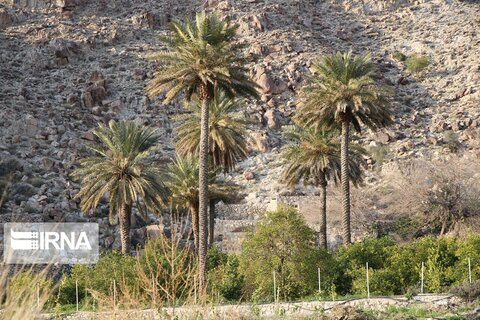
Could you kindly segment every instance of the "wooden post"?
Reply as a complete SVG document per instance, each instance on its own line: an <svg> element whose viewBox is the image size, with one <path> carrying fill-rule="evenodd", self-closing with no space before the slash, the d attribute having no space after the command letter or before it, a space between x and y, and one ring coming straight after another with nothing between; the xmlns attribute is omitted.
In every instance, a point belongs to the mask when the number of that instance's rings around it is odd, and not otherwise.
<svg viewBox="0 0 480 320"><path fill-rule="evenodd" d="M154 275L152 273L152 300L153 308L155 308L156 302L156 288Z"/></svg>
<svg viewBox="0 0 480 320"><path fill-rule="evenodd" d="M472 282L471 265L471 261L469 256L468 260L468 264L469 280L470 285Z"/></svg>
<svg viewBox="0 0 480 320"><path fill-rule="evenodd" d="M318 292L321 293L321 272L319 267L318 270Z"/></svg>
<svg viewBox="0 0 480 320"><path fill-rule="evenodd" d="M276 275L274 270L273 273L273 285L274 301L275 305L277 302L277 297L276 280Z"/></svg>
<svg viewBox="0 0 480 320"><path fill-rule="evenodd" d="M422 262L421 267L421 294L425 293L424 292L424 262Z"/></svg>
<svg viewBox="0 0 480 320"><path fill-rule="evenodd" d="M197 286L196 275L194 275L194 304L198 303L197 302Z"/></svg>
<svg viewBox="0 0 480 320"><path fill-rule="evenodd" d="M366 280L367 294L367 298L370 298L369 280L369 271L368 262L366 262Z"/></svg>
<svg viewBox="0 0 480 320"><path fill-rule="evenodd" d="M79 298L78 285L78 281L77 279L75 283L76 291L76 310L78 313L79 309Z"/></svg>
<svg viewBox="0 0 480 320"><path fill-rule="evenodd" d="M39 297L39 284L37 284L36 289L37 304L37 308L41 307L40 306Z"/></svg>
<svg viewBox="0 0 480 320"><path fill-rule="evenodd" d="M115 311L116 307L116 282L114 278L113 283L113 308Z"/></svg>

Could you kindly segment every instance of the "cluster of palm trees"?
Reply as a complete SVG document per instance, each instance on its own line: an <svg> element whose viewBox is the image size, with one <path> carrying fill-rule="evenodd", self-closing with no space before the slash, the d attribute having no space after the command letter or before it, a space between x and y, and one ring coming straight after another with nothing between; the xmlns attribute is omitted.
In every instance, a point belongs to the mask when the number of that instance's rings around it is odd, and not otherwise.
<svg viewBox="0 0 480 320"><path fill-rule="evenodd" d="M199 268L198 283L200 292L205 292L207 248L213 241L214 204L235 194L235 187L218 179L218 173L231 171L239 161L247 157L245 119L237 112L241 105L241 98L258 98L257 84L249 79L241 46L234 42L238 26L216 16L198 12L195 21L187 19L185 23L172 22L172 35L164 39L170 50L156 54L153 58L164 62L145 89L150 97L163 96L165 105L180 96L188 103L191 112L181 117L182 123L174 130L177 155L162 174L162 168L152 160L151 154L158 149L159 134L155 129L147 128L130 121L110 122L108 127L101 125L94 133L103 145L89 147L97 155L81 160L81 166L72 174L82 181L82 188L77 197L82 198L81 209L87 212L95 209L103 197L107 194L111 219L118 214L123 252L128 253L130 246L130 218L133 205L141 212L147 210L158 211L167 205L176 205L190 210ZM350 124L359 132L361 123L374 130L392 123L392 118L384 92L375 85L373 79L374 66L368 55L355 57L347 53L326 56L313 65L311 78L300 96L301 101L294 120L297 128L287 133L293 142L283 150L287 165L282 179L289 185L294 185L301 181L321 187L322 211L321 217L322 243L326 247L326 187L329 180L341 182L343 194L344 242L350 244L350 179L355 184L361 181L361 158L366 152L358 146L349 147Z"/></svg>
<svg viewBox="0 0 480 320"><path fill-rule="evenodd" d="M350 145L350 125L360 134L362 124L372 130L383 128L393 123L392 114L389 102L389 90L376 85L373 78L375 70L370 54L353 56L351 52L328 55L314 62L311 68L312 73L307 84L300 93L300 101L294 120L300 132L290 132L294 143L285 147L284 156L288 163L282 178L288 185L294 185L301 181L305 184L309 183L320 187L321 206L320 227L320 242L326 249L327 245L326 222L326 189L328 180L340 181L342 189L342 204L343 244L351 244L350 201L350 180L356 185L362 181L361 163L366 152L360 145ZM340 131L340 142L337 140Z"/></svg>

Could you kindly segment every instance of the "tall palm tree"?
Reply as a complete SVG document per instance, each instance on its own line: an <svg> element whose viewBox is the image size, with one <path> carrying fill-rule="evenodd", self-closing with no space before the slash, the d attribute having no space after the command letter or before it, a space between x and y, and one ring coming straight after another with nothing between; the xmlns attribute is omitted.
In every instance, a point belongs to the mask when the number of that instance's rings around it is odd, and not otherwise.
<svg viewBox="0 0 480 320"><path fill-rule="evenodd" d="M146 89L148 95L152 97L165 93L165 103L169 103L182 92L188 102L194 94L201 102L201 124L199 158L200 163L199 178L200 185L199 200L199 291L204 294L206 287L207 235L208 189L208 135L209 113L208 105L213 96L214 88L221 88L229 98L237 95L259 97L256 89L257 85L249 79L245 65L245 60L239 56L240 49L239 45L233 43L238 25L233 24L214 15L207 15L203 12L197 14L194 22L188 18L184 24L177 22L172 23L172 36L164 39L171 51L156 54L153 58L163 61L164 65L156 72L154 77L149 83Z"/></svg>
<svg viewBox="0 0 480 320"><path fill-rule="evenodd" d="M209 103L209 126L208 136L209 154L211 163L216 170L221 168L225 173L233 170L236 164L247 157L246 126L245 116L239 111L240 105L238 101L227 97L221 90L215 90L213 99ZM174 142L178 153L183 156L190 154L199 155L200 148L201 118L201 102L195 101L190 108L193 113L177 117L178 120L186 120L174 129Z"/></svg>
<svg viewBox="0 0 480 320"><path fill-rule="evenodd" d="M209 104L209 159L214 170L222 170L226 172L233 170L236 164L247 157L246 136L246 122L243 114L239 112L240 106L237 100L228 98L221 90L215 90L213 99ZM183 123L174 129L174 140L177 152L183 156L190 154L199 155L200 140L201 104L196 100L191 106L192 113L178 117L177 120L187 119ZM214 235L215 213L215 205L219 200L228 201L236 198L233 189L238 190L235 186L229 184L229 188L213 197L209 195L208 243L210 247L213 243Z"/></svg>
<svg viewBox="0 0 480 320"><path fill-rule="evenodd" d="M361 132L361 123L373 130L385 127L393 123L392 114L388 100L388 91L376 85L373 78L376 66L372 63L370 53L354 57L351 52L326 55L312 64L313 74L308 83L301 93L301 103L297 112L296 119L305 126L317 128L325 126L341 126L341 172L343 223L343 240L345 244L351 243L350 219L350 194L349 165L348 155L350 135L350 124L357 132Z"/></svg>
<svg viewBox="0 0 480 320"><path fill-rule="evenodd" d="M326 201L328 180L332 180L336 183L340 178L341 173L340 148L340 144L338 140L338 132L334 130L323 129L319 130L309 128L302 130L295 129L287 131L287 136L292 142L286 145L282 151L286 166L282 174L282 181L291 187L295 187L300 181L305 185L320 186L320 246L327 248L327 205ZM363 177L361 169L362 158L367 152L362 148L358 146L350 150L349 165L349 177L355 185L361 182Z"/></svg>
<svg viewBox="0 0 480 320"><path fill-rule="evenodd" d="M198 177L199 165L199 161L197 157L191 154L189 154L184 157L177 155L173 161L167 165L166 179L165 183L171 193L171 199L173 204L178 208L184 208L190 210L195 247L195 250L198 254L199 244L199 181ZM227 197L232 187L216 179L216 172L212 171L209 174L209 184L212 190L209 194L212 199L222 199Z"/></svg>
<svg viewBox="0 0 480 320"><path fill-rule="evenodd" d="M122 253L130 253L130 229L132 206L136 204L137 210L143 210L142 201L147 209L158 210L163 206L167 193L166 188L160 180L160 172L147 157L158 149L159 136L156 129L142 126L132 121L126 121L116 122L112 120L107 127L101 124L93 132L102 144L87 147L97 155L80 160L80 167L71 174L75 178L81 180L82 186L75 198L81 198L81 209L86 212L96 208L104 196L108 196L110 222L112 223L116 214L119 219Z"/></svg>

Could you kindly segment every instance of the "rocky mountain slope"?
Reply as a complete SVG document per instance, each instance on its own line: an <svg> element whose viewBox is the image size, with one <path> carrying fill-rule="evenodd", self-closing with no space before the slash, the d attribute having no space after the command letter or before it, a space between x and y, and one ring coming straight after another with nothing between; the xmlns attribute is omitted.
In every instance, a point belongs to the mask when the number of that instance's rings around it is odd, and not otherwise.
<svg viewBox="0 0 480 320"><path fill-rule="evenodd" d="M323 54L338 51L371 52L379 66L380 82L394 88L395 125L382 133L367 132L357 139L366 146L388 150L388 161L394 164L413 158L431 159L445 156L445 145L459 142L463 154L478 160L480 151L480 4L475 1L435 0L395 0L381 1L332 0L318 1L266 0L226 1L150 0L143 1L127 0L108 1L70 0L0 0L0 175L16 172L9 196L0 213L0 223L10 221L74 221L93 219L106 226L105 207L99 208L92 218L80 212L73 198L79 188L68 176L80 157L86 154L85 145L93 140L92 130L98 122L107 122L111 119L132 119L163 128L163 148L156 157L162 162L172 155L171 130L176 125L169 116L182 111L182 104L162 105L161 98L150 101L143 90L158 64L147 57L153 52L165 49L158 36L166 34L170 19L182 19L200 10L218 11L239 23L240 39L248 44L245 52L250 58L251 76L261 85L262 99L258 102L246 102L245 111L250 122L251 154L228 178L241 184L248 204L265 204L272 195L289 193L278 181L281 160L278 156L282 144L281 127L289 123L297 102L295 96L302 85L312 60ZM425 70L417 74L409 72L404 63L393 58L398 51L408 56L415 54L427 57L430 63ZM114 232L106 229L102 237L105 247L116 243ZM378 184L379 172L368 172L367 186Z"/></svg>

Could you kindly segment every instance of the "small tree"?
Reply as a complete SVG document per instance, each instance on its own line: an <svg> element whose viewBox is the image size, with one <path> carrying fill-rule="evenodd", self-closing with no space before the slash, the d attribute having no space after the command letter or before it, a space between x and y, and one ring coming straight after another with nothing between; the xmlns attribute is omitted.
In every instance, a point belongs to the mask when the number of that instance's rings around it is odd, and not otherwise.
<svg viewBox="0 0 480 320"><path fill-rule="evenodd" d="M328 181L332 180L336 183L340 178L341 173L340 154L340 143L337 138L339 133L335 130L330 130L323 128L318 130L307 128L296 128L286 132L287 137L291 139L292 142L284 147L282 155L284 158L286 165L282 175L282 181L291 187L295 187L299 182L303 182L304 186L308 184L320 187L320 229L319 244L327 250L327 185ZM362 158L366 153L364 149L357 145L352 145L350 149L349 166L349 177L356 187L362 181L363 177L361 167L364 162Z"/></svg>
<svg viewBox="0 0 480 320"><path fill-rule="evenodd" d="M324 269L327 260L320 257L321 252L326 258L328 254L324 251L317 251L315 244L315 232L308 227L301 216L292 207L282 207L276 211L267 213L264 219L257 225L255 233L249 234L243 245L240 260L240 269L245 278L248 292L261 299L272 298L273 282L272 272L276 271L276 283L278 291L278 296L285 300L309 294L315 291L317 280L317 269L321 263Z"/></svg>
<svg viewBox="0 0 480 320"><path fill-rule="evenodd" d="M108 196L110 224L114 221L114 215L118 216L120 231L122 253L126 254L130 252L130 234L132 207L135 205L139 211L143 211L144 206L151 210L159 211L163 207L167 191L163 183L160 179L160 172L148 157L159 148L158 144L160 137L156 129L142 126L137 124L133 121L124 121L116 122L111 120L106 128L102 123L93 133L100 141L101 145L92 145L88 147L96 155L80 160L80 166L71 174L74 178L80 180L82 185L76 197L81 200L80 207L84 212L88 212L96 208L102 199Z"/></svg>

